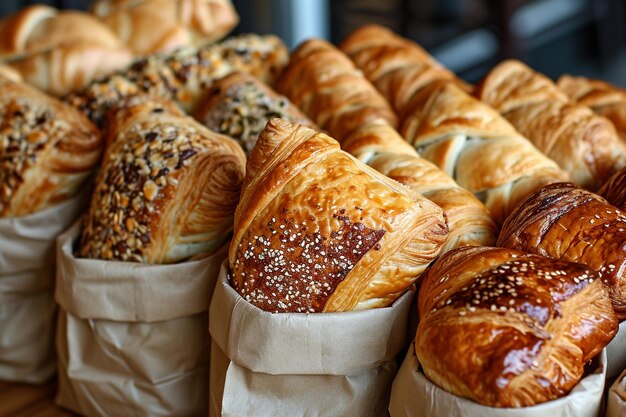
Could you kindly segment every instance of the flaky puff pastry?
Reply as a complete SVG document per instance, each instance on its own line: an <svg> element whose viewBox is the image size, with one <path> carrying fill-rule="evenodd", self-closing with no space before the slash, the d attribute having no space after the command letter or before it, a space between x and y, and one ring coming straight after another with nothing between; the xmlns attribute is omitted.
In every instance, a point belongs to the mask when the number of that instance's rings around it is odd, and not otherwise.
<svg viewBox="0 0 626 417"><path fill-rule="evenodd" d="M405 185L429 199L444 210L449 228L449 237L441 252L444 253L457 247L471 245L482 246L496 244L497 228L488 209L470 192L461 187L449 176L436 166L419 155L386 121L379 119L362 126L350 135L341 145L344 150L384 175Z"/></svg>
<svg viewBox="0 0 626 417"><path fill-rule="evenodd" d="M402 120L407 110L406 107L417 92L432 82L441 81L446 81L454 83L464 90L468 91L472 88L457 77L450 71L440 64L420 46L416 43L400 36L388 29L374 24L368 24L358 29L349 35L341 45L341 49L376 87L389 102Z"/></svg>
<svg viewBox="0 0 626 417"><path fill-rule="evenodd" d="M595 191L618 170L626 165L626 143L621 141L614 127L609 120L595 114L587 107L573 102L550 80L519 61L509 60L498 65L486 76L476 88L475 95L501 113L523 135L533 142L538 149L551 158L570 174L572 181L579 185Z"/></svg>
<svg viewBox="0 0 626 417"><path fill-rule="evenodd" d="M301 44L291 55L290 61L276 85L277 90L286 96L321 128L340 141L363 124L378 118L384 119L392 126L397 127L397 118L390 106L347 57L330 43L319 39L312 39Z"/></svg>
<svg viewBox="0 0 626 417"><path fill-rule="evenodd" d="M66 200L76 195L99 162L103 146L100 134L92 123L77 110L25 84L0 76L0 217L19 217L39 211Z"/></svg>
<svg viewBox="0 0 626 417"><path fill-rule="evenodd" d="M172 263L200 254L212 253L224 243L231 231L235 207L237 203L245 170L245 155L239 146L231 139L213 132L186 116L171 102L144 96L137 96L123 102L111 113L107 126L107 148L83 228L79 250L80 257L139 262L154 264Z"/></svg>
<svg viewBox="0 0 626 417"><path fill-rule="evenodd" d="M612 176L599 191L598 194L605 198L613 205L621 209L626 211L626 167Z"/></svg>
<svg viewBox="0 0 626 417"><path fill-rule="evenodd" d="M601 273L602 280L608 289L616 312L620 319L626 319L626 215L599 196L569 183L555 183L542 188L526 198L505 222L498 240L498 246L508 247L558 259L585 264Z"/></svg>
<svg viewBox="0 0 626 417"><path fill-rule="evenodd" d="M431 261L439 254L448 234L444 213L440 208L420 195L375 171L340 149L338 143L327 135L281 119L270 119L249 159L241 199L236 211L234 235L229 254L232 286L248 301L262 309L274 312L325 312L358 310L388 306L408 289Z"/></svg>
<svg viewBox="0 0 626 417"><path fill-rule="evenodd" d="M425 374L431 381L453 394L493 407L526 407L565 396L583 376L585 364L601 351L617 333L617 320L607 293L596 272L584 265L554 260L506 248L467 247L446 253L424 274L418 301L420 320L415 341L415 349Z"/></svg>
<svg viewBox="0 0 626 417"><path fill-rule="evenodd" d="M461 186L475 194L484 202L498 224L502 223L506 217L526 195L546 184L566 180L568 176L557 164L544 155L522 136L496 111L472 97L450 82L433 83L418 93L411 102L411 110L402 127L401 132L405 139L416 148L421 155L432 162L453 178Z"/></svg>
<svg viewBox="0 0 626 417"><path fill-rule="evenodd" d="M626 142L626 90L602 81L576 76L564 75L559 78L557 83L558 87L562 91L572 100L580 104L590 107L595 113L608 119L612 122L621 138Z"/></svg>

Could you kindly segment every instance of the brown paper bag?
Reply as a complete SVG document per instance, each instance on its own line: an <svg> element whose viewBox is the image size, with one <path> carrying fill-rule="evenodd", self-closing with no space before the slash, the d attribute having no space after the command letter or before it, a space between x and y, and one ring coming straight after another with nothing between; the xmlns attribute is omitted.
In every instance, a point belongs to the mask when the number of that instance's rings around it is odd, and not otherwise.
<svg viewBox="0 0 626 417"><path fill-rule="evenodd" d="M608 400L606 417L622 417L626 416L626 370L624 370L611 387L608 393Z"/></svg>
<svg viewBox="0 0 626 417"><path fill-rule="evenodd" d="M626 321L620 323L618 331L615 337L606 348L607 352L607 379L611 379L619 375L626 367Z"/></svg>
<svg viewBox="0 0 626 417"><path fill-rule="evenodd" d="M390 386L398 367L394 358L408 342L408 317L412 307L413 292L406 293L392 307L354 312L309 314L269 313L261 310L244 300L229 284L227 278L227 262L222 267L210 309L209 326L213 341L211 353L210 415L231 417L298 416L316 417L329 416L386 417Z"/></svg>
<svg viewBox="0 0 626 417"><path fill-rule="evenodd" d="M57 346L59 362L59 389L57 400L59 404L86 416L205 416L208 408L208 371L210 339L206 333L208 307L221 262L227 255L228 245L224 245L217 253L207 258L171 265L152 265L76 258L72 251L80 230L78 222L59 238L57 250L57 274L56 299L60 306L57 335Z"/></svg>
<svg viewBox="0 0 626 417"><path fill-rule="evenodd" d="M54 347L53 343L55 306L53 294L54 280L55 244L57 236L66 229L80 214L84 207L84 196L79 196L45 210L29 215L17 218L0 218L0 380L34 383L40 383L52 377L55 368Z"/></svg>
<svg viewBox="0 0 626 417"><path fill-rule="evenodd" d="M599 365L595 372L581 380L567 396L559 399L534 406L522 408L497 408L484 406L467 399L455 396L440 388L429 381L419 369L420 365L415 354L414 344L410 348L393 384L389 409L391 417L533 417L538 416L561 417L596 417L600 411L603 394L606 372L606 348L599 356Z"/></svg>

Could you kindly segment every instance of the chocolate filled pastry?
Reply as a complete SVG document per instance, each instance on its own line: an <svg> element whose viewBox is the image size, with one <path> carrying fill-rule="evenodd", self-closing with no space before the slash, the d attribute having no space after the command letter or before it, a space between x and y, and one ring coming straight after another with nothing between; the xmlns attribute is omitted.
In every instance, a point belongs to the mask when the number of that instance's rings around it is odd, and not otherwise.
<svg viewBox="0 0 626 417"><path fill-rule="evenodd" d="M145 96L136 96L121 103L112 111L107 124L107 149L84 224L78 253L81 257L158 264L173 263L201 254L210 254L219 248L229 236L245 170L245 154L233 140L209 130L181 112L174 103Z"/></svg>
<svg viewBox="0 0 626 417"><path fill-rule="evenodd" d="M281 119L270 119L249 158L241 199L236 211L234 235L229 252L231 284L244 299L262 309L273 312L299 312L308 313L359 310L388 306L410 287L430 262L438 256L448 236L448 230L442 209L415 192L373 170L340 149L339 144L327 135Z"/></svg>
<svg viewBox="0 0 626 417"><path fill-rule="evenodd" d="M316 126L304 114L285 97L280 95L251 75L237 72L215 82L209 91L206 100L199 105L195 118L211 130L224 134L236 140L249 155L259 135L270 118L276 117L291 121L314 128Z"/></svg>
<svg viewBox="0 0 626 417"><path fill-rule="evenodd" d="M617 332L617 320L608 295L596 271L583 265L551 259L506 248L466 247L449 252L443 256L424 274L418 301L420 320L415 341L416 354L428 379L450 393L493 407L526 407L566 396L584 375L585 365L607 345Z"/></svg>
<svg viewBox="0 0 626 417"><path fill-rule="evenodd" d="M139 60L126 69L94 82L81 91L66 97L67 102L84 112L98 125L102 126L108 109L124 98L136 94L143 93L172 100L188 113L193 114L208 88L217 80L235 71L250 73L264 82L271 84L279 74L288 60L288 50L280 39L272 35L261 36L250 34L229 38L219 43L199 48L190 47L181 49L169 54L155 54Z"/></svg>
<svg viewBox="0 0 626 417"><path fill-rule="evenodd" d="M617 171L626 165L626 143L621 140L614 127L608 119L597 115L586 106L571 101L550 79L538 73L519 61L510 60L502 63L492 69L476 88L475 95L502 114L519 132L533 142L538 149L558 163L570 176L574 183L594 191L598 189Z"/></svg>
<svg viewBox="0 0 626 417"><path fill-rule="evenodd" d="M626 167L612 176L601 189L598 194L605 198L613 205L625 211L626 211Z"/></svg>
<svg viewBox="0 0 626 417"><path fill-rule="evenodd" d="M0 173L0 217L16 217L28 215L59 203L76 196L100 160L102 145L100 134L92 123L77 110L25 84L13 81L0 75Z"/></svg>
<svg viewBox="0 0 626 417"><path fill-rule="evenodd" d="M600 272L602 280L608 289L616 312L620 319L626 319L626 215L602 198L571 183L556 183L542 188L526 198L505 222L498 240L498 246L508 247L553 258L584 264Z"/></svg>

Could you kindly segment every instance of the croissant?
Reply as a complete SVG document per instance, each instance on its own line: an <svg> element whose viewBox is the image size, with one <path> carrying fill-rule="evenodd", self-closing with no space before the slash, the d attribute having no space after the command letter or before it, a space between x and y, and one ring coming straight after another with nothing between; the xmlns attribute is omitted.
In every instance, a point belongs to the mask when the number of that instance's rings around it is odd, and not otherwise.
<svg viewBox="0 0 626 417"><path fill-rule="evenodd" d="M402 119L407 111L406 107L417 92L432 82L441 81L446 81L454 83L464 90L468 91L472 88L440 64L416 43L397 35L389 29L373 24L368 24L356 30L348 36L341 45L341 49L355 64L385 97Z"/></svg>
<svg viewBox="0 0 626 417"><path fill-rule="evenodd" d="M225 40L221 43L201 48L184 48L168 55L155 54L138 61L127 69L116 73L92 83L84 90L66 97L66 101L87 114L98 126L102 126L107 112L111 106L129 96L140 93L144 93L173 100L189 114L193 114L206 91L215 81L235 71L240 71L252 74L264 82L271 84L288 60L288 50L282 41L274 36L242 35Z"/></svg>
<svg viewBox="0 0 626 417"><path fill-rule="evenodd" d="M440 258L424 275L420 290L418 303L420 319L415 340L415 349L425 374L431 381L451 393L492 407L526 407L565 396L583 376L586 363L601 351L616 334L618 323L609 298L596 272L583 265L550 259L510 249L482 247L465 247L449 252Z"/></svg>
<svg viewBox="0 0 626 417"><path fill-rule="evenodd" d="M575 77L567 75L562 75L557 82L558 87L572 100L580 104L590 107L595 113L608 119L612 122L623 141L626 140L626 90L598 80L594 80L583 77Z"/></svg>
<svg viewBox="0 0 626 417"><path fill-rule="evenodd" d="M199 106L194 117L210 129L228 136L238 141L248 155L254 146L259 135L270 118L277 117L314 128L316 127L304 114L285 97L278 94L251 75L237 72L216 81L210 89L206 98Z"/></svg>
<svg viewBox="0 0 626 417"><path fill-rule="evenodd" d="M240 202L236 210L234 234L229 253L232 285L245 299L263 310L274 312L327 312L357 310L388 306L408 289L431 261L438 256L447 237L448 231L443 211L422 196L373 170L341 150L338 143L328 136L303 126L276 118L269 121L250 156Z"/></svg>
<svg viewBox="0 0 626 417"><path fill-rule="evenodd" d="M418 155L414 148L407 143L397 132L383 120L376 120L362 126L350 135L341 145L344 150L382 174L411 188L441 207L446 215L449 231L449 237L441 252L443 253L460 246L473 245L495 245L497 228L488 210L473 194L459 186L454 180L433 164Z"/></svg>
<svg viewBox="0 0 626 417"><path fill-rule="evenodd" d="M626 165L626 143L621 141L610 121L593 113L589 108L571 101L546 77L535 72L521 62L510 60L497 65L476 88L475 95L497 110L510 121L520 133L530 139L537 148L558 163L571 177L576 184L595 191L618 170Z"/></svg>
<svg viewBox="0 0 626 417"><path fill-rule="evenodd" d="M94 79L125 67L131 62L132 56L129 50L124 46L113 32L92 15L83 12L66 10L61 11L45 5L33 5L5 18L0 24L0 59L4 60L20 73L25 81L51 94L59 96L81 88Z"/></svg>
<svg viewBox="0 0 626 417"><path fill-rule="evenodd" d="M542 188L527 197L509 217L504 224L498 240L498 246L508 247L558 259L585 264L601 273L602 280L608 288L616 313L620 319L626 318L626 215L597 195L569 183L556 183Z"/></svg>
<svg viewBox="0 0 626 417"><path fill-rule="evenodd" d="M201 45L219 39L231 31L238 22L239 18L230 0L97 0L92 7L93 12L104 21L136 55L145 55L156 52L168 52L183 46Z"/></svg>
<svg viewBox="0 0 626 417"><path fill-rule="evenodd" d="M598 194L608 200L613 205L625 211L626 211L626 168L624 168L611 177L600 190Z"/></svg>
<svg viewBox="0 0 626 417"><path fill-rule="evenodd" d="M107 125L107 148L81 235L79 255L88 258L160 264L177 262L199 254L212 253L223 244L232 228L233 217L245 171L245 155L239 146L229 138L212 132L181 112L173 103L152 97L136 96L118 104L119 108L113 109Z"/></svg>
<svg viewBox="0 0 626 417"><path fill-rule="evenodd" d="M25 84L0 76L0 159L0 217L19 217L39 211L66 200L76 195L99 162L102 149L102 141L99 133L87 118L74 109L51 97Z"/></svg>
<svg viewBox="0 0 626 417"><path fill-rule="evenodd" d="M349 59L330 43L319 39L312 39L301 44L291 55L290 61L276 85L276 90L285 95L321 128L340 141L364 123L379 118L386 120L393 127L397 126L397 118L387 102L365 78Z"/></svg>
<svg viewBox="0 0 626 417"><path fill-rule="evenodd" d="M526 195L546 184L565 180L569 177L555 163L540 152L493 109L465 93L454 84L447 82L432 83L419 92L411 102L412 110L404 121L401 131L402 135L424 157L439 167L461 186L478 196L492 213L497 223L501 224L508 215Z"/></svg>

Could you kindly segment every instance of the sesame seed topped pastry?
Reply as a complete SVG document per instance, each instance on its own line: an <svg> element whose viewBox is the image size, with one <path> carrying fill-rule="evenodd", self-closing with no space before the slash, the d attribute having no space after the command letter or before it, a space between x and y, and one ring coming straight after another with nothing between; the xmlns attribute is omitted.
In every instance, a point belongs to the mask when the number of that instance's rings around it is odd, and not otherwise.
<svg viewBox="0 0 626 417"><path fill-rule="evenodd" d="M223 78L215 82L208 92L207 99L201 103L195 115L196 119L212 130L226 135L236 140L249 155L259 135L270 118L277 117L314 128L316 126L304 114L285 97L280 95L251 75L237 72Z"/></svg>
<svg viewBox="0 0 626 417"><path fill-rule="evenodd" d="M0 217L16 217L34 213L71 198L77 194L99 161L102 150L102 141L99 133L93 124L79 112L57 100L44 94L25 84L0 76L0 174Z"/></svg>
<svg viewBox="0 0 626 417"><path fill-rule="evenodd" d="M450 393L493 407L525 407L556 399L569 393L584 375L585 365L607 345L617 332L617 320L607 293L596 271L583 265L555 260L505 248L467 247L449 252L443 256L424 274L418 301L420 320L415 341L416 354L428 379Z"/></svg>
<svg viewBox="0 0 626 417"><path fill-rule="evenodd" d="M338 143L327 135L275 117L269 121L249 159L241 199L236 211L234 235L229 254L232 286L245 300L266 311L308 313L359 310L388 306L408 289L432 260L437 257L448 236L443 210L417 193L378 173L341 150Z"/></svg>
<svg viewBox="0 0 626 417"><path fill-rule="evenodd" d="M503 226L498 241L498 246L507 247L554 258L584 264L600 272L602 280L607 287L617 315L621 319L626 319L626 215L599 196L569 183L555 183L542 188L527 197L509 217Z"/></svg>
<svg viewBox="0 0 626 417"><path fill-rule="evenodd" d="M598 193L600 195L608 200L613 205L625 211L626 211L626 167L625 167L611 177Z"/></svg>
<svg viewBox="0 0 626 417"><path fill-rule="evenodd" d="M199 254L213 253L226 241L232 228L232 221L245 170L245 156L239 146L229 138L210 131L183 113L171 102L144 96L127 99L111 112L108 122L108 145L82 233L79 251L81 257L160 264L177 262Z"/></svg>
<svg viewBox="0 0 626 417"><path fill-rule="evenodd" d="M156 54L137 61L126 69L92 83L82 91L68 96L66 101L87 114L93 122L101 126L110 107L124 98L139 93L145 93L158 97L163 97L174 101L189 114L193 113L208 88L215 81L235 71L240 71L252 74L264 82L271 84L288 60L288 50L280 39L271 35L262 36L250 34L229 38L220 43L198 48L184 48L169 54Z"/></svg>

